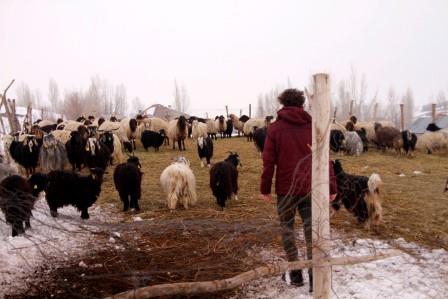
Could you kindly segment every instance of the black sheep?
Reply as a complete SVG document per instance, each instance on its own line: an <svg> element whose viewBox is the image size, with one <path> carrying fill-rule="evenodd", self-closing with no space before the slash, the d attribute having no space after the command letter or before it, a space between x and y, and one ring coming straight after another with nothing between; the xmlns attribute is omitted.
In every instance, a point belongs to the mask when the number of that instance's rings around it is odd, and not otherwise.
<svg viewBox="0 0 448 299"><path fill-rule="evenodd" d="M109 150L111 154L114 152L114 138L113 133L109 131L106 131L99 136L99 141L101 141ZM112 165L113 159L111 155L110 161L110 165Z"/></svg>
<svg viewBox="0 0 448 299"><path fill-rule="evenodd" d="M203 160L205 159L208 167L210 167L210 161L213 156L213 142L211 138L209 137L203 138L205 137L199 137L197 141L197 148L199 157L201 161L201 167L205 167L204 166Z"/></svg>
<svg viewBox="0 0 448 299"><path fill-rule="evenodd" d="M127 211L129 208L133 208L138 211L140 208L138 202L141 196L141 184L142 174L143 174L140 170L141 166L138 157L129 157L126 163L119 164L115 169L113 175L115 187L119 194L120 198L123 203L123 211Z"/></svg>
<svg viewBox="0 0 448 299"><path fill-rule="evenodd" d="M252 137L255 144L259 152L262 153L264 149L264 146L267 133L267 128L265 127L261 128L255 128L254 130L253 137Z"/></svg>
<svg viewBox="0 0 448 299"><path fill-rule="evenodd" d="M81 213L81 219L89 219L88 208L96 202L97 198L101 192L101 185L103 181L103 169L99 168L93 168L90 175L84 176L78 175L77 173L65 171L53 171L48 174L48 184L46 190L46 198L52 217L58 217L57 209L69 205L76 207Z"/></svg>
<svg viewBox="0 0 448 299"><path fill-rule="evenodd" d="M164 130L160 130L160 133L148 130L146 130L142 132L141 137L141 142L146 151L147 151L149 147L154 147L156 152L159 151L160 145L161 147L165 140L165 135Z"/></svg>
<svg viewBox="0 0 448 299"><path fill-rule="evenodd" d="M243 123L247 122L250 118L246 115L242 115L239 119L239 121L243 122Z"/></svg>
<svg viewBox="0 0 448 299"><path fill-rule="evenodd" d="M223 161L217 163L211 168L210 173L210 186L212 190L214 196L216 197L218 205L224 209L226 200L230 199L232 194L234 194L237 201L238 183L238 173L237 166L241 165L239 155L236 153L230 153L230 155Z"/></svg>
<svg viewBox="0 0 448 299"><path fill-rule="evenodd" d="M25 137L23 141L12 141L9 149L12 158L20 165L25 168L27 177L28 176L34 173L38 163L40 146L36 139L33 135L30 135Z"/></svg>
<svg viewBox="0 0 448 299"><path fill-rule="evenodd" d="M85 162L85 153L86 141L81 135L78 131L74 131L72 132L71 133L71 137L67 142L65 146L66 146L67 153L68 159L72 166L74 172L77 169L79 172Z"/></svg>
<svg viewBox="0 0 448 299"><path fill-rule="evenodd" d="M30 218L32 215L32 209L39 193L45 189L46 183L45 175L37 173L32 175L28 181L22 177L17 175L13 175L6 178L0 183L0 208L4 214L6 220L12 227L12 237L16 236L25 232L23 225L25 221L25 229L30 228Z"/></svg>
<svg viewBox="0 0 448 299"><path fill-rule="evenodd" d="M233 131L233 127L234 129L233 123L231 119L228 119L226 122L227 126L225 131L224 132L224 137L229 138L231 138Z"/></svg>
<svg viewBox="0 0 448 299"><path fill-rule="evenodd" d="M337 152L342 152L344 148L344 143L345 137L343 132L339 130L331 130L330 133L330 149L334 152L339 153Z"/></svg>
<svg viewBox="0 0 448 299"><path fill-rule="evenodd" d="M94 138L88 138L85 149L85 164L90 168L100 168L105 170L111 161L112 157L112 153L106 145L101 141Z"/></svg>

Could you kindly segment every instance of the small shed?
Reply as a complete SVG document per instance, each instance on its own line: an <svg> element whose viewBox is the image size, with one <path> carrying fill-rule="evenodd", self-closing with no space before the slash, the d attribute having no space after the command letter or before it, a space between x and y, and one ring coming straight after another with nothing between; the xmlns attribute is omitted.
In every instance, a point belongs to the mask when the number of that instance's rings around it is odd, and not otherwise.
<svg viewBox="0 0 448 299"><path fill-rule="evenodd" d="M169 106L167 107L163 105L159 104L155 104L151 106L142 111L141 113L146 115L160 118L165 120L168 121L172 120L182 115L183 115L188 118L190 116L187 114L173 109Z"/></svg>

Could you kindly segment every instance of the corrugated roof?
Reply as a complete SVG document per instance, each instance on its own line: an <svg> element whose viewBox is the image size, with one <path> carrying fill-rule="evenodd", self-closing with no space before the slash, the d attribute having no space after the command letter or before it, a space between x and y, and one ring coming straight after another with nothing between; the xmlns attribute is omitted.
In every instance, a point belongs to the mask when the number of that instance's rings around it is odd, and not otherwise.
<svg viewBox="0 0 448 299"><path fill-rule="evenodd" d="M413 132L417 134L423 134L426 130L427 126L432 122L432 117L421 117L417 119L411 124L411 125L409 129ZM442 129L448 128L448 116L438 116L436 119L436 125Z"/></svg>

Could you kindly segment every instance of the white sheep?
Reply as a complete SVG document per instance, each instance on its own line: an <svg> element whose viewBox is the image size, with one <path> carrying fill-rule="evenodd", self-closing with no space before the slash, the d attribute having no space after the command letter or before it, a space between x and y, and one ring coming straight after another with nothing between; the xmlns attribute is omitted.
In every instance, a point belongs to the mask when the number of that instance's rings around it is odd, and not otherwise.
<svg viewBox="0 0 448 299"><path fill-rule="evenodd" d="M252 135L255 128L261 128L265 127L266 124L265 119L259 118L252 118L248 120L248 121L244 123L243 130L244 134L247 136L248 140L248 141L252 141Z"/></svg>
<svg viewBox="0 0 448 299"><path fill-rule="evenodd" d="M207 133L210 137L214 137L216 140L216 134L218 133L218 129L215 121L211 119L207 119L206 122L207 129Z"/></svg>
<svg viewBox="0 0 448 299"><path fill-rule="evenodd" d="M54 130L56 131L52 131L51 134L52 135L54 136L56 140L58 140L65 145L71 137L71 131L61 130Z"/></svg>
<svg viewBox="0 0 448 299"><path fill-rule="evenodd" d="M205 123L199 122L196 120L194 120L192 124L192 137L195 141L196 140L200 137L202 137L206 138L208 135L207 130L207 126Z"/></svg>
<svg viewBox="0 0 448 299"><path fill-rule="evenodd" d="M77 131L80 126L84 126L84 124L80 122L69 120L71 121L67 121L64 125L64 130L71 131Z"/></svg>
<svg viewBox="0 0 448 299"><path fill-rule="evenodd" d="M166 135L168 131L168 124L165 120L155 117L152 118L146 118L142 119L142 120L138 126L136 135L138 140L139 138L140 140L142 132L146 130L150 130L159 133L163 129Z"/></svg>
<svg viewBox="0 0 448 299"><path fill-rule="evenodd" d="M114 163L117 164L123 163L124 161L124 156L122 147L121 142L119 138L116 134L113 134L113 144L114 150L112 154L112 158Z"/></svg>
<svg viewBox="0 0 448 299"><path fill-rule="evenodd" d="M229 115L229 116L232 121L234 128L238 131L238 135L240 135L240 133L243 133L244 129L244 122L240 121L238 117L236 115L232 114Z"/></svg>
<svg viewBox="0 0 448 299"><path fill-rule="evenodd" d="M164 192L167 196L167 200L168 208L173 212L176 208L177 202L182 203L185 209L195 205L197 201L196 186L195 177L191 169L189 160L183 157L178 157L173 163L164 169L160 177L161 186Z"/></svg>
<svg viewBox="0 0 448 299"><path fill-rule="evenodd" d="M179 151L180 150L185 150L185 144L184 140L187 138L188 134L188 127L186 119L184 116L180 116L179 119L176 119L169 122L168 126L168 130L167 134L169 139L173 141L173 149L175 149L175 143L178 142Z"/></svg>
<svg viewBox="0 0 448 299"><path fill-rule="evenodd" d="M227 128L226 118L225 120L224 116L219 116L215 121L215 122L217 129L218 133L221 134L221 138L223 138L223 135Z"/></svg>
<svg viewBox="0 0 448 299"><path fill-rule="evenodd" d="M426 131L425 133L418 137L416 145L416 148L419 150L427 151L428 154L430 154L434 151L439 150L443 150L448 148L448 130L444 129L445 130L435 131L437 132Z"/></svg>

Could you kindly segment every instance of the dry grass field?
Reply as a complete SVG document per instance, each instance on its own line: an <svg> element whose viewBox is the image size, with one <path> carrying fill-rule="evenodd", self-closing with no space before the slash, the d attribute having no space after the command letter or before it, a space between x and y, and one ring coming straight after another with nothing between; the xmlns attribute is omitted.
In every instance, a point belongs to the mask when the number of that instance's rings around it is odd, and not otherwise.
<svg viewBox="0 0 448 299"><path fill-rule="evenodd" d="M368 232L343 208L332 220L333 227L355 235L368 235L380 238L402 238L432 247L440 247L448 249L448 193L443 192L448 173L448 156L442 153L430 155L417 152L414 158L397 157L392 151L384 153L371 149L367 154L357 157L332 155L332 158L341 159L346 172L368 176L374 172L379 173L384 183L382 190L384 221L379 232ZM262 163L261 159L253 144L244 138L234 138L216 141L213 161L220 161L226 157L228 151L237 151L240 155L243 166L239 171L239 182L240 190L239 201L231 201L224 213L219 209L209 187L209 177L208 168L201 168L193 141L187 140L187 151L181 153L189 159L197 181L198 205L186 211L179 204L175 213L170 213L166 205L165 197L160 188L159 178L162 171L179 152L165 146L159 152L139 150L135 153L141 160L144 173L142 186L143 192L141 203L142 211L138 216L144 219L158 220L165 219L212 219L230 222L234 221L265 220L277 223L275 204L263 202L257 199ZM108 172L99 203L114 203L118 213L120 212L121 204L113 187L111 176L112 170ZM129 211L127 219L131 220L133 214Z"/></svg>

